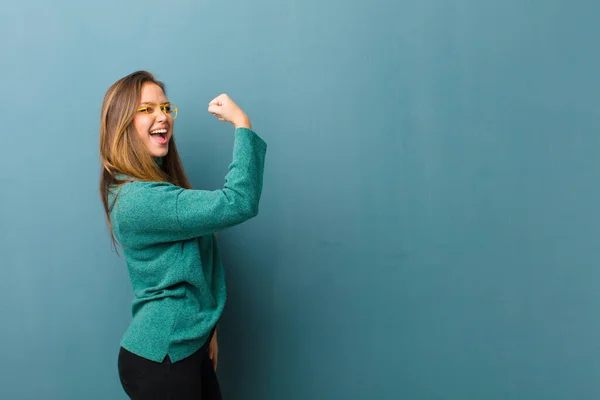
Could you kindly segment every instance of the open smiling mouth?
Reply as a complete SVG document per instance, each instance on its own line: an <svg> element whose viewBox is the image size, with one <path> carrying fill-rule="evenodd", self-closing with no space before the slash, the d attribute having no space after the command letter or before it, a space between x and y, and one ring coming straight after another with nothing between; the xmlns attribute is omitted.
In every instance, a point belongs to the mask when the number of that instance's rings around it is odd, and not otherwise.
<svg viewBox="0 0 600 400"><path fill-rule="evenodd" d="M165 145L168 141L167 136L167 129L157 129L149 132L153 140L157 143L161 145Z"/></svg>

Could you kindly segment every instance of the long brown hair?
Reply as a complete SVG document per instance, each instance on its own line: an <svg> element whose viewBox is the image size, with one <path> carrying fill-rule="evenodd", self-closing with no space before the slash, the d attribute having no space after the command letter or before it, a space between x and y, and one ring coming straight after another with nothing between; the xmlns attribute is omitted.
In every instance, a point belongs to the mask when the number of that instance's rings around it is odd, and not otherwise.
<svg viewBox="0 0 600 400"><path fill-rule="evenodd" d="M165 85L147 71L137 71L120 79L111 86L106 93L102 104L100 128L100 154L102 166L100 180L100 192L109 229L113 244L118 255L117 245L110 218L110 212L115 203L109 204L109 190L119 189L122 184L133 180L157 182L168 182L184 188L192 189L186 176L176 146L174 136L170 139L167 155L162 159L162 165L158 164L154 157L148 151L136 133L133 124L134 117L138 109L143 85L148 82L158 85L166 94ZM127 175L128 179L118 179L119 174Z"/></svg>

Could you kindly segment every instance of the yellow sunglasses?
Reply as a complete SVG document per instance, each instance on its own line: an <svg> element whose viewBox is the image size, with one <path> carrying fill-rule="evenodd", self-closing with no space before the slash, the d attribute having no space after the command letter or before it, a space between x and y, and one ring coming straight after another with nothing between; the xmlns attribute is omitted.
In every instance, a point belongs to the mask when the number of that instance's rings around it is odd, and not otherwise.
<svg viewBox="0 0 600 400"><path fill-rule="evenodd" d="M173 105L169 102L161 104L153 103L147 103L142 107L138 108L137 112L144 112L149 115L153 115L157 110L161 111L166 115L174 119L178 116L178 108Z"/></svg>

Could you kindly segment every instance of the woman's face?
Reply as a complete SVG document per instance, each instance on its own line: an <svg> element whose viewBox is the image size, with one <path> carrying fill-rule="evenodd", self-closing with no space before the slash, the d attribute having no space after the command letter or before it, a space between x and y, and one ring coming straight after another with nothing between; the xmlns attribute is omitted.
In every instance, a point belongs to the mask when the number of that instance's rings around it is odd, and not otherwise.
<svg viewBox="0 0 600 400"><path fill-rule="evenodd" d="M139 108L147 108L148 111L138 111L134 117L133 124L137 134L148 150L151 155L155 157L164 157L168 152L168 145L172 135L174 121L172 117L161 110L160 105L169 103L162 89L157 85L153 83L145 83L142 87L141 97L140 101Z"/></svg>

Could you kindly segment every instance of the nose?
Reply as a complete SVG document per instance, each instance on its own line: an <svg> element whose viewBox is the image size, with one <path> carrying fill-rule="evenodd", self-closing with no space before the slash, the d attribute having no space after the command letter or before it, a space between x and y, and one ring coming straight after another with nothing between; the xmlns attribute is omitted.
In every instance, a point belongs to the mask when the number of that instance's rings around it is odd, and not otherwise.
<svg viewBox="0 0 600 400"><path fill-rule="evenodd" d="M167 120L167 116L165 112L159 107L157 112L156 115L156 120L159 121L165 121Z"/></svg>

